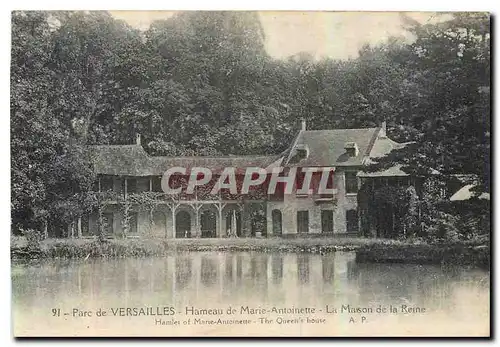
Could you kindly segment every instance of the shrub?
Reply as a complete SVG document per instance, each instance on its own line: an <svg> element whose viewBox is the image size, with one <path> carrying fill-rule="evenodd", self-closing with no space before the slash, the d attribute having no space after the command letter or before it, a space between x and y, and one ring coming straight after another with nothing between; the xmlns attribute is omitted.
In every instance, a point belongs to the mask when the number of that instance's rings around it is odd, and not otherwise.
<svg viewBox="0 0 500 347"><path fill-rule="evenodd" d="M427 228L427 236L430 241L445 242L454 242L459 240L459 231L457 227L458 221L458 217L452 215L441 211L437 211L432 217L430 222Z"/></svg>
<svg viewBox="0 0 500 347"><path fill-rule="evenodd" d="M22 232L23 236L25 236L27 243L27 245L28 249L33 250L39 250L40 248L40 244L43 238L43 235L41 231L33 229L23 229Z"/></svg>

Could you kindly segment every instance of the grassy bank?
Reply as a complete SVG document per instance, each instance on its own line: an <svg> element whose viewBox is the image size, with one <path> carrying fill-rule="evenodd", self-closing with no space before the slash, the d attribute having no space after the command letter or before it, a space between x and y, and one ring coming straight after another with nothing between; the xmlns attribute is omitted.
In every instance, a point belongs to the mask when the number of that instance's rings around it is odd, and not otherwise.
<svg viewBox="0 0 500 347"><path fill-rule="evenodd" d="M472 243L454 243L452 244L425 244L401 246L395 246L389 245L387 246L373 245L369 247L361 247L357 252L356 261L361 262L406 263L429 264L471 265L480 267L484 269L489 269L490 265L490 246L482 244L480 245Z"/></svg>
<svg viewBox="0 0 500 347"><path fill-rule="evenodd" d="M11 258L17 259L52 258L77 258L84 259L92 257L137 257L162 256L178 252L188 252L211 251L219 252L252 251L273 253L278 252L303 252L321 254L338 251L357 251L357 260L363 262L395 262L418 263L432 263L436 264L449 263L478 265L484 267L489 267L490 250L488 246L475 243L429 244L423 242L365 238L313 238L309 239L299 238L289 239L275 238L263 239L255 238L221 239L112 239L102 242L92 239L50 239L42 241L39 245L30 245L22 238L12 238L11 243Z"/></svg>
<svg viewBox="0 0 500 347"><path fill-rule="evenodd" d="M296 252L325 253L335 251L354 251L364 246L381 245L403 245L400 241L376 239L348 238L316 238L312 239L250 238L212 239L111 239L102 242L92 239L49 239L42 241L38 247L31 247L20 237L11 243L12 256L25 256L24 251L38 257L56 258L109 257L150 256L160 256L176 252L197 251L249 251L272 252Z"/></svg>

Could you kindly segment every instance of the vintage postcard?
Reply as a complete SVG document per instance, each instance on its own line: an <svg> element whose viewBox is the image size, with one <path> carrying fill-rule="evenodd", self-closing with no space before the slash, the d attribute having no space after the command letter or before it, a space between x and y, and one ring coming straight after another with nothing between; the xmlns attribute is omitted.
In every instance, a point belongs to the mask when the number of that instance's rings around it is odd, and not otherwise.
<svg viewBox="0 0 500 347"><path fill-rule="evenodd" d="M11 263L13 335L17 337L196 337L256 336L337 337L490 337L490 323L490 13L465 12L133 11L12 11L11 16L10 118L11 130Z"/></svg>

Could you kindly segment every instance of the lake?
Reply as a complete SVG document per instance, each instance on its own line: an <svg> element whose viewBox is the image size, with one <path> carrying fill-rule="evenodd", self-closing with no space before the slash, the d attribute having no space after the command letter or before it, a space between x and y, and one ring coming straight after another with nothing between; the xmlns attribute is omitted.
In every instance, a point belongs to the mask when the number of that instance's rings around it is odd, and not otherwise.
<svg viewBox="0 0 500 347"><path fill-rule="evenodd" d="M338 252L325 255L307 254L275 254L252 252L219 253L215 252L191 252L159 258L123 259L54 260L12 264L12 303L14 335L19 336L260 336L478 336L489 336L490 273L480 269L407 264L369 264L356 262L355 253Z"/></svg>

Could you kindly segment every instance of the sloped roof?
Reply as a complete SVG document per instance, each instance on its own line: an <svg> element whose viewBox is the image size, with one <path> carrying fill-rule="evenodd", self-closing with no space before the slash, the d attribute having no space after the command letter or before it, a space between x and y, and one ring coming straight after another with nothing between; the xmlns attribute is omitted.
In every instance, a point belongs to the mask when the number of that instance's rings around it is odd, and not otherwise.
<svg viewBox="0 0 500 347"><path fill-rule="evenodd" d="M370 153L380 128L365 128L363 129L344 129L322 130L306 130L299 133L291 150L298 145L304 145L309 149L309 153L308 157L296 163L289 163L288 166L307 166L311 167L318 166L361 166L365 157ZM349 156L345 148L345 144L349 142L355 142L359 150L359 154L355 157Z"/></svg>
<svg viewBox="0 0 500 347"><path fill-rule="evenodd" d="M107 145L89 146L94 154L95 169L98 174L133 176L146 176L161 175L168 169L174 167L182 167L188 169L195 167L202 167L210 169L214 173L219 172L228 167L234 167L238 172L248 167L260 167L269 170L273 167L282 165L283 161L287 166L314 167L334 167L361 166L370 162L370 158L382 157L394 149L400 148L405 145L397 143L386 137L381 136L380 128L366 128L361 129L305 130L300 131L289 149L278 155L235 156L213 157L194 156L190 157L175 157L149 156L140 145ZM407 176L398 165L383 172L373 173L360 173L360 176ZM296 147L307 148L308 156L295 164L288 161ZM346 153L345 144L355 142L359 150L358 155L354 157Z"/></svg>
<svg viewBox="0 0 500 347"><path fill-rule="evenodd" d="M387 169L382 171L370 172L365 172L361 171L356 175L359 177L388 177L405 176L410 176L401 169L402 165L397 164Z"/></svg>
<svg viewBox="0 0 500 347"><path fill-rule="evenodd" d="M375 141L370 151L369 156L365 159L365 164L370 164L374 163L374 159L383 157L388 154L393 150L399 149L405 147L406 143L401 144L394 141L387 137L378 137ZM402 176L408 176L408 174L401 170L402 165L398 164L387 169L382 171L372 172L359 172L358 175L360 177L379 177Z"/></svg>
<svg viewBox="0 0 500 347"><path fill-rule="evenodd" d="M237 156L215 157L175 157L149 156L140 145L99 145L97 146L90 146L94 160L94 168L98 174L133 176L147 176L162 175L168 169L174 167L181 167L185 168L189 171L192 167L202 167L210 169L214 173L222 171L225 167L233 167L237 169L244 169L247 167L256 167L267 168L280 163L280 156Z"/></svg>
<svg viewBox="0 0 500 347"><path fill-rule="evenodd" d="M398 143L394 141L387 137L378 137L373 146L369 154L369 158L380 158L386 155L392 151L393 150L404 148L406 145L406 143Z"/></svg>
<svg viewBox="0 0 500 347"><path fill-rule="evenodd" d="M150 175L153 169L149 157L141 145L98 145L96 146L89 146L93 158L94 168L98 174L115 175L146 176Z"/></svg>
<svg viewBox="0 0 500 347"><path fill-rule="evenodd" d="M201 167L210 169L212 173L221 172L226 168L230 167L235 168L239 173L248 167L254 167L267 168L280 159L276 156L237 156L213 157L193 156L195 157L150 157L153 162L155 163L156 171L162 174L169 168L174 167L182 167L189 170L194 167Z"/></svg>
<svg viewBox="0 0 500 347"><path fill-rule="evenodd" d="M450 197L450 201L462 201L471 199L472 197L478 197L479 199L490 200L490 194L485 192L484 192L478 196L476 192L475 194L472 190L475 186L474 184L468 184L470 185L466 185L460 189Z"/></svg>

